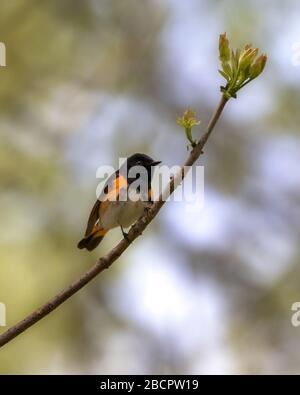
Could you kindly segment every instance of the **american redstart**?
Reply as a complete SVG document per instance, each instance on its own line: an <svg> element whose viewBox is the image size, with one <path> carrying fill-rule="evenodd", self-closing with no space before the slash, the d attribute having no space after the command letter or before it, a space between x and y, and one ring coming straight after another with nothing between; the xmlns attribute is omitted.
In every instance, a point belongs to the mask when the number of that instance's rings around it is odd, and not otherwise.
<svg viewBox="0 0 300 395"><path fill-rule="evenodd" d="M104 236L109 230L119 226L123 235L126 239L127 235L123 228L127 228L143 215L144 211L151 206L152 202L151 197L152 168L162 162L155 161L150 157L144 154L136 153L128 158L120 168L109 178L96 202L93 207L89 217L84 238L77 245L79 249L85 248L90 251L97 247L102 240Z"/></svg>

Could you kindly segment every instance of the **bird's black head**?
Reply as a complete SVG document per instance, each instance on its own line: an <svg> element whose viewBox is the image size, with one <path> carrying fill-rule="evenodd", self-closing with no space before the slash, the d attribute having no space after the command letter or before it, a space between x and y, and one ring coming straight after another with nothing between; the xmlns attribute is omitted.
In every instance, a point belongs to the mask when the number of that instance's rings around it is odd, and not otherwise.
<svg viewBox="0 0 300 395"><path fill-rule="evenodd" d="M136 153L128 158L127 161L127 166L128 170L133 167L136 166L140 166L145 167L148 171L148 169L151 170L151 166L155 166L161 163L161 161L156 161L147 155L139 153Z"/></svg>
<svg viewBox="0 0 300 395"><path fill-rule="evenodd" d="M127 179L130 184L137 179L141 179L142 183L146 182L150 187L152 178L152 167L156 166L162 162L160 161L155 161L150 157L144 154L137 153L127 158L126 162L127 168ZM146 169L146 177L143 181L144 176L142 171L141 173L139 168ZM136 167L136 171L132 168Z"/></svg>

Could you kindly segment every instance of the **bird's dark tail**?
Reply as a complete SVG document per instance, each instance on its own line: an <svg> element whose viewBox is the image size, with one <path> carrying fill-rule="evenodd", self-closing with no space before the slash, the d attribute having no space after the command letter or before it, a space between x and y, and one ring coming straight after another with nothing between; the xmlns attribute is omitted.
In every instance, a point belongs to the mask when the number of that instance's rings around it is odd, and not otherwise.
<svg viewBox="0 0 300 395"><path fill-rule="evenodd" d="M76 246L80 249L84 249L85 248L89 251L91 251L97 247L99 245L107 231L106 231L103 229L101 229L87 236L86 236L81 240L79 242Z"/></svg>

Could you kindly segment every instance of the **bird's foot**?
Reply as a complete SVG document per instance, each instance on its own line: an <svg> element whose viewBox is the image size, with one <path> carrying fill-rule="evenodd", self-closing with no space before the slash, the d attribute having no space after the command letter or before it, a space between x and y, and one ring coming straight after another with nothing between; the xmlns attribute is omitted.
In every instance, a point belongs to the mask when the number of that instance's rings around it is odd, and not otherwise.
<svg viewBox="0 0 300 395"><path fill-rule="evenodd" d="M123 227L121 224L120 226L122 233L123 236L125 240L129 243L130 241L128 235L129 234L125 232Z"/></svg>
<svg viewBox="0 0 300 395"><path fill-rule="evenodd" d="M144 215L148 215L150 210L152 206L152 201L150 204L145 206L144 209Z"/></svg>

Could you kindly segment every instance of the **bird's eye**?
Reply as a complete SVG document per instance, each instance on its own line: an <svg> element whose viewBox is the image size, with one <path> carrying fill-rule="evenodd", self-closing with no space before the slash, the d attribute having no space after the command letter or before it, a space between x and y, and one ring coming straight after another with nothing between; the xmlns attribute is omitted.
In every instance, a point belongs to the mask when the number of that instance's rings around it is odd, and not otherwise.
<svg viewBox="0 0 300 395"><path fill-rule="evenodd" d="M137 165L139 166L142 165L141 161L137 161Z"/></svg>

